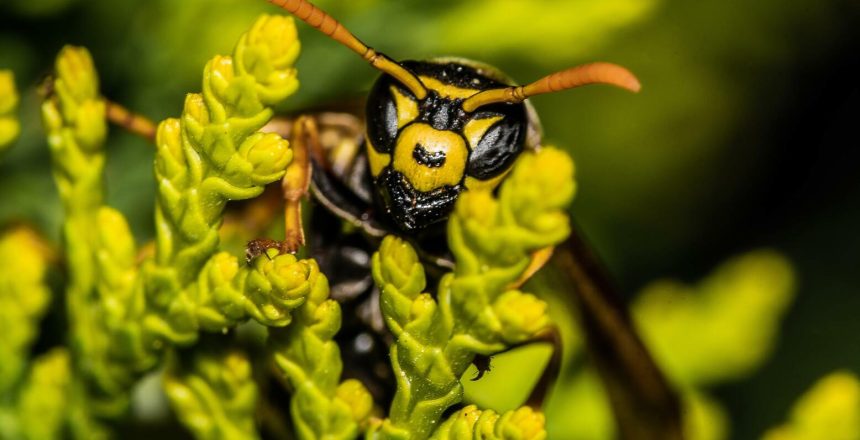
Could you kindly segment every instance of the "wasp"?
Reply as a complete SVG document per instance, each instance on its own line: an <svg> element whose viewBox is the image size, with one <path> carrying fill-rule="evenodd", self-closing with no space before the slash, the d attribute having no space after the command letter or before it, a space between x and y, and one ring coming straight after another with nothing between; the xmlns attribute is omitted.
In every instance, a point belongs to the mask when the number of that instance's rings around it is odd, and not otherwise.
<svg viewBox="0 0 860 440"><path fill-rule="evenodd" d="M295 253L302 247L319 262L322 271L329 276L333 297L342 303L344 324L338 337L348 374L361 380L380 402L390 401L394 387L387 359L390 341L379 312L378 299L370 274L370 255L384 235L396 234L411 240L427 265L431 282L434 267L439 275L454 264L446 248L444 224L461 193L478 188L495 189L505 177L521 153L540 148L542 132L539 117L527 98L593 84L605 84L636 92L641 88L638 79L626 68L602 61L562 70L521 86L492 66L460 57L397 62L363 43L335 19L306 0L268 0L354 52L382 73L370 90L363 111L344 112L321 111L274 119L265 129L289 139L295 155L281 183L285 228L285 240L255 239L245 248L249 260L274 247L283 253ZM599 371L610 399L623 438L681 438L681 425L678 398L635 332L628 313L604 267L575 227L569 239L552 252L535 253L530 273L545 265L555 272L577 314L588 343L588 353ZM134 123L120 106L110 107L120 125L149 132L149 127ZM548 389L558 369L558 340L554 362L536 386ZM309 194L321 209L312 209L308 217L302 214L302 201ZM528 403L539 406L546 390L535 390ZM305 236L305 222L312 232Z"/></svg>

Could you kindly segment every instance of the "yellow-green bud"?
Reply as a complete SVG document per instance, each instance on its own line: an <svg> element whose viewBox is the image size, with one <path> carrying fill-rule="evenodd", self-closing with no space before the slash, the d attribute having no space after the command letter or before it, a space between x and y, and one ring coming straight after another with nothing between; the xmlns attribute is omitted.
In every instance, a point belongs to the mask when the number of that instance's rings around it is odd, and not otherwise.
<svg viewBox="0 0 860 440"><path fill-rule="evenodd" d="M374 403L371 395L362 383L354 379L348 379L341 383L336 390L336 397L340 400L347 404L351 411L354 419L360 424L369 418L372 412Z"/></svg>
<svg viewBox="0 0 860 440"><path fill-rule="evenodd" d="M239 270L239 266L237 258L226 252L221 252L213 256L210 263L211 267L207 274L210 287L215 288L232 282Z"/></svg>
<svg viewBox="0 0 860 440"><path fill-rule="evenodd" d="M405 296L409 298L416 298L424 288L425 282L423 267L418 261L418 256L410 244L394 236L388 236L383 240L378 253L382 265L375 264L373 268L381 270L376 275L379 283L383 281L394 285Z"/></svg>
<svg viewBox="0 0 860 440"><path fill-rule="evenodd" d="M300 51L300 46L295 25L292 17L276 15L265 15L257 20L247 35L246 43L249 49L253 48L261 52L262 58L268 61L268 66L253 65L254 69L250 72L259 82L269 83L271 79L268 75L275 69L282 70L290 68L294 63ZM243 64L248 66L248 58L242 58Z"/></svg>
<svg viewBox="0 0 860 440"><path fill-rule="evenodd" d="M490 191L469 191L462 194L456 206L458 216L471 222L474 222L482 226L487 227L494 226L496 216L497 204Z"/></svg>
<svg viewBox="0 0 860 440"><path fill-rule="evenodd" d="M204 89L212 93L221 101L225 103L234 103L238 97L234 96L230 96L230 88L235 76L233 65L233 59L228 56L217 55L210 60L205 69L204 78ZM212 118L217 121L222 121L227 116L213 113ZM217 109L210 108L213 112Z"/></svg>
<svg viewBox="0 0 860 440"><path fill-rule="evenodd" d="M235 54L237 72L251 74L256 80L257 84L256 91L263 103L276 102L293 93L298 86L295 70L292 66L301 49L292 17L276 16L264 16L257 20L251 30L245 35L237 46Z"/></svg>
<svg viewBox="0 0 860 440"><path fill-rule="evenodd" d="M501 323L501 329L502 335L506 342L511 343L519 342L529 338L549 324L549 318L547 314L547 304L533 295L516 291L507 291L498 298L493 307Z"/></svg>
<svg viewBox="0 0 860 440"><path fill-rule="evenodd" d="M12 113L17 108L19 99L15 85L14 76L12 72L8 70L0 70L0 115Z"/></svg>
<svg viewBox="0 0 860 440"><path fill-rule="evenodd" d="M15 87L14 76L11 71L4 70L0 70L0 152L8 146L17 138L20 132L20 123L14 113L17 109L19 97Z"/></svg>
<svg viewBox="0 0 860 440"><path fill-rule="evenodd" d="M99 84L97 74L91 57L89 53L85 48L70 46L65 46L58 56L56 66L58 78L62 80L64 84L57 86L64 87L69 94L69 98L77 102L81 102L92 99L98 98ZM74 118L69 118L69 120L74 120Z"/></svg>
<svg viewBox="0 0 860 440"><path fill-rule="evenodd" d="M545 423L545 417L543 413L535 410L530 407L522 407L512 412L508 412L503 415L499 421L497 428L501 438L521 440L543 440L546 438Z"/></svg>
<svg viewBox="0 0 860 440"><path fill-rule="evenodd" d="M244 154L253 169L254 175L263 176L271 180L268 176L283 173L292 159L292 153L289 142L285 140L278 135L273 133L258 133L251 136L244 142L240 148L240 154Z"/></svg>

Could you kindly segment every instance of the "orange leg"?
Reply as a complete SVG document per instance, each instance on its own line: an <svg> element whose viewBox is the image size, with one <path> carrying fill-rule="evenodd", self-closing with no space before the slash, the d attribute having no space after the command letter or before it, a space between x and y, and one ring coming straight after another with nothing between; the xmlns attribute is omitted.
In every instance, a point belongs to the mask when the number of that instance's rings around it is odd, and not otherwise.
<svg viewBox="0 0 860 440"><path fill-rule="evenodd" d="M554 246L549 246L544 248L537 250L532 253L530 262L523 274L514 282L507 286L507 289L518 289L526 282L549 261L554 251Z"/></svg>
<svg viewBox="0 0 860 440"><path fill-rule="evenodd" d="M315 120L309 116L302 116L297 118L293 125L291 145L293 152L293 159L287 169L282 181L282 189L285 202L285 239L281 248L281 252L294 253L305 244L305 239L301 211L301 202L308 192L312 171L310 159L310 151L316 151L320 149L318 131Z"/></svg>
<svg viewBox="0 0 860 440"><path fill-rule="evenodd" d="M301 203L303 198L308 194L312 173L311 160L319 162L324 160L325 154L321 143L316 119L312 116L302 115L293 120L285 119L273 120L266 131L279 133L281 136L290 138L290 145L293 152L293 158L287 168L281 183L281 190L285 204L285 237L283 241L277 241L269 239L256 239L249 242L246 248L246 257L248 261L260 255L265 255L267 249L274 248L281 253L295 253L306 243L302 221Z"/></svg>
<svg viewBox="0 0 860 440"><path fill-rule="evenodd" d="M109 121L136 135L140 136L150 141L154 141L157 129L156 125L149 119L141 115L133 113L124 107L114 102L106 100L105 102L106 116Z"/></svg>

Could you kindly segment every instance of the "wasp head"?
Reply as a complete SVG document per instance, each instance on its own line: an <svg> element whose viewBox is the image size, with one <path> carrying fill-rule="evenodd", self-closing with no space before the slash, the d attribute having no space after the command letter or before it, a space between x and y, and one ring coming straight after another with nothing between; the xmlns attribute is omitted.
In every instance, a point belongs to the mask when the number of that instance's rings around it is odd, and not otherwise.
<svg viewBox="0 0 860 440"><path fill-rule="evenodd" d="M490 72L455 61L437 62L403 62L403 66L413 71L427 89L426 97L419 99L390 76L383 75L374 86L368 99L366 147L379 205L393 223L406 232L419 231L448 217L460 193L464 190L481 186L494 187L506 173L524 147L528 121L524 104L493 104L469 113L463 109L462 102L480 91L507 86Z"/></svg>

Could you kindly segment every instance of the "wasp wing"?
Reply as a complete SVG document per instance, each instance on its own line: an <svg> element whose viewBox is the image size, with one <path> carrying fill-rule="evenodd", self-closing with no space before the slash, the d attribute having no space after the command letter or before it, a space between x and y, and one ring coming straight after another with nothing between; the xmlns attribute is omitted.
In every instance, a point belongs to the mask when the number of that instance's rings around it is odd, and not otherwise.
<svg viewBox="0 0 860 440"><path fill-rule="evenodd" d="M577 313L579 322L587 343L587 354L600 375L611 404L620 437L627 439L679 439L683 437L679 399L636 332L627 308L619 296L602 264L574 226L569 239L557 247L552 258L545 269L555 282L565 286L564 298Z"/></svg>

